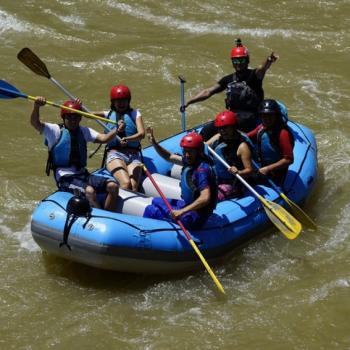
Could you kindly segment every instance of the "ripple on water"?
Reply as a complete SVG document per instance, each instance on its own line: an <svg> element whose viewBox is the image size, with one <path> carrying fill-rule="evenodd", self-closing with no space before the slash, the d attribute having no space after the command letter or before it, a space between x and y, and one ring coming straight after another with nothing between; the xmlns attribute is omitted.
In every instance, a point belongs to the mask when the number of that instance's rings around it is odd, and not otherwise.
<svg viewBox="0 0 350 350"><path fill-rule="evenodd" d="M60 15L51 10L47 8L48 9L44 9L44 13L51 15L57 18L64 23L69 25L73 27L85 27L85 22L83 18L76 14L72 14L64 16L65 15Z"/></svg>
<svg viewBox="0 0 350 350"><path fill-rule="evenodd" d="M29 35L33 35L38 38L45 38L50 37L54 40L71 41L86 43L90 42L76 36L62 34L53 29L44 26L34 25L31 23L20 19L15 15L6 12L0 9L0 34L25 33Z"/></svg>
<svg viewBox="0 0 350 350"><path fill-rule="evenodd" d="M184 19L178 19L174 16L180 13L175 13L166 16L153 14L150 8L146 6L134 5L112 0L106 1L106 5L130 16L135 17L159 26L164 26L170 29L181 30L195 34L220 34L232 36L232 33L238 33L241 35L248 35L254 37L264 37L279 36L285 38L292 38L297 37L299 41L300 39L315 40L319 38L319 34L312 31L300 31L292 29L274 28L247 28L239 22L235 25L222 20L221 18L213 19L209 22L189 21L188 18ZM220 14L220 6L215 7L209 6L212 11L212 17L216 14ZM327 32L325 31L321 33L323 37L334 37L335 32ZM230 20L234 23L234 18Z"/></svg>

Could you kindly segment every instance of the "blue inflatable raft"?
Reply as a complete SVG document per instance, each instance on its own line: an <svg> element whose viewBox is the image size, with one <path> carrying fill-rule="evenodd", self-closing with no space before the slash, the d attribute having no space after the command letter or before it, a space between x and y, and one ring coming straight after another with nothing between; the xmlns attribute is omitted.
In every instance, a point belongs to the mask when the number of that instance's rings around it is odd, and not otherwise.
<svg viewBox="0 0 350 350"><path fill-rule="evenodd" d="M142 214L145 207L157 194L146 178L143 184L144 194L122 191L117 213L96 209L92 209L91 218L79 217L71 225L67 239L68 246L62 244L67 214L67 204L72 195L65 192L55 192L40 202L32 215L31 230L34 239L41 249L54 255L99 268L119 271L156 274L182 272L202 268L202 265L180 228L175 224L165 221L143 218ZM216 263L226 258L239 246L268 228L271 224L259 200L247 191L244 197L219 203L203 229L191 232L192 238L209 263ZM302 205L308 197L317 177L317 148L314 136L308 128L289 120L288 124L294 136L294 162L289 168L283 191L293 202ZM158 156L152 146L143 150L145 164L165 193L167 197L178 198L180 191L176 177L178 172L172 165ZM285 204L279 197L278 193L269 187L259 185L254 188L265 198L284 206ZM175 152L181 152L179 141L185 133L180 133L161 142L162 146ZM105 171L101 170L97 172L103 176Z"/></svg>

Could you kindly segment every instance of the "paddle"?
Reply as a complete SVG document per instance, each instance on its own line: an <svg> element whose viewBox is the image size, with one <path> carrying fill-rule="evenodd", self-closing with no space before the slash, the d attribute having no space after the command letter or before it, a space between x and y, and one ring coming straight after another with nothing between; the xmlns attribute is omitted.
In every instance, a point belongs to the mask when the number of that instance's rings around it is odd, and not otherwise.
<svg viewBox="0 0 350 350"><path fill-rule="evenodd" d="M187 239L196 253L207 270L209 274L215 283L217 287L220 291L221 293L225 294L225 292L221 284L208 264L204 257L186 229L180 220L176 220L176 222L180 227L184 233ZM149 171L148 170L144 164L143 163L143 168L147 176L150 180L157 191L163 200L165 204L170 211L172 211L172 207L159 187Z"/></svg>
<svg viewBox="0 0 350 350"><path fill-rule="evenodd" d="M295 203L286 196L281 190L273 181L273 180L266 175L259 173L264 178L268 181L271 186L288 205L292 211L292 212L297 219L303 224L308 227L312 229L317 229L316 223ZM252 159L252 163L254 167L258 170L259 168L257 163L253 160Z"/></svg>
<svg viewBox="0 0 350 350"><path fill-rule="evenodd" d="M48 70L44 62L35 54L28 48L24 48L17 54L17 58L25 65L36 74L47 78L66 94L72 101L77 99L67 90L55 79L51 75ZM106 130L110 132L110 128L108 127L99 120L95 121ZM82 104L82 109L86 112L91 112Z"/></svg>
<svg viewBox="0 0 350 350"><path fill-rule="evenodd" d="M8 99L17 98L19 97L28 99L34 101L36 100L36 97L25 94L20 91L15 87L3 80L0 80L0 98L3 99ZM50 101L46 101L46 104L59 108L62 108L73 112L79 114L83 116L91 119L103 121L109 123L117 124L117 123L106 118L104 118L99 116L75 109L66 106L60 105Z"/></svg>
<svg viewBox="0 0 350 350"><path fill-rule="evenodd" d="M257 192L238 174L234 174L238 180L256 196L260 200L267 215L272 222L287 238L291 240L296 238L299 234L303 226L289 213L281 206L274 202L268 200L263 197ZM228 169L230 169L230 165L222 158L210 147L208 145L209 152L223 164Z"/></svg>
<svg viewBox="0 0 350 350"><path fill-rule="evenodd" d="M184 85L186 82L186 81L180 74L178 77L180 81L180 89L181 107L181 119L182 131L185 131L186 129L186 121L185 102Z"/></svg>

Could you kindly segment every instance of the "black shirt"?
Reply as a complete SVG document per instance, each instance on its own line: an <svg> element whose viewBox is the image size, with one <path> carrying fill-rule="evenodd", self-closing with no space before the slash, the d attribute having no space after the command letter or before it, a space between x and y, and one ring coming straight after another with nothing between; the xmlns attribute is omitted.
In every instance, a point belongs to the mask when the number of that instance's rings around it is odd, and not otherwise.
<svg viewBox="0 0 350 350"><path fill-rule="evenodd" d="M245 81L259 97L262 101L264 98L264 92L262 86L262 80L258 79L257 75L256 74L256 69L250 69L248 68L246 72L242 75L237 75L237 73L230 74L225 76L218 81L218 85L219 84L221 88L219 92L223 91L227 89L228 85L234 81L240 82Z"/></svg>

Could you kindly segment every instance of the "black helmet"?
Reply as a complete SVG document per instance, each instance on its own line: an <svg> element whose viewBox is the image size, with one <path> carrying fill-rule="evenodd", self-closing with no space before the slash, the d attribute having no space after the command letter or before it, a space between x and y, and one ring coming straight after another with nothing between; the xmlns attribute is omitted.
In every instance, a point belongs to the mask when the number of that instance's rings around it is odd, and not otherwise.
<svg viewBox="0 0 350 350"><path fill-rule="evenodd" d="M275 113L278 115L282 114L281 113L280 107L276 101L272 99L266 99L259 105L258 110L258 114L266 114Z"/></svg>
<svg viewBox="0 0 350 350"><path fill-rule="evenodd" d="M70 215L72 214L76 216L88 217L90 214L92 209L87 199L82 197L76 196L72 196L74 197L71 197L67 204L67 208L66 209L68 214Z"/></svg>

